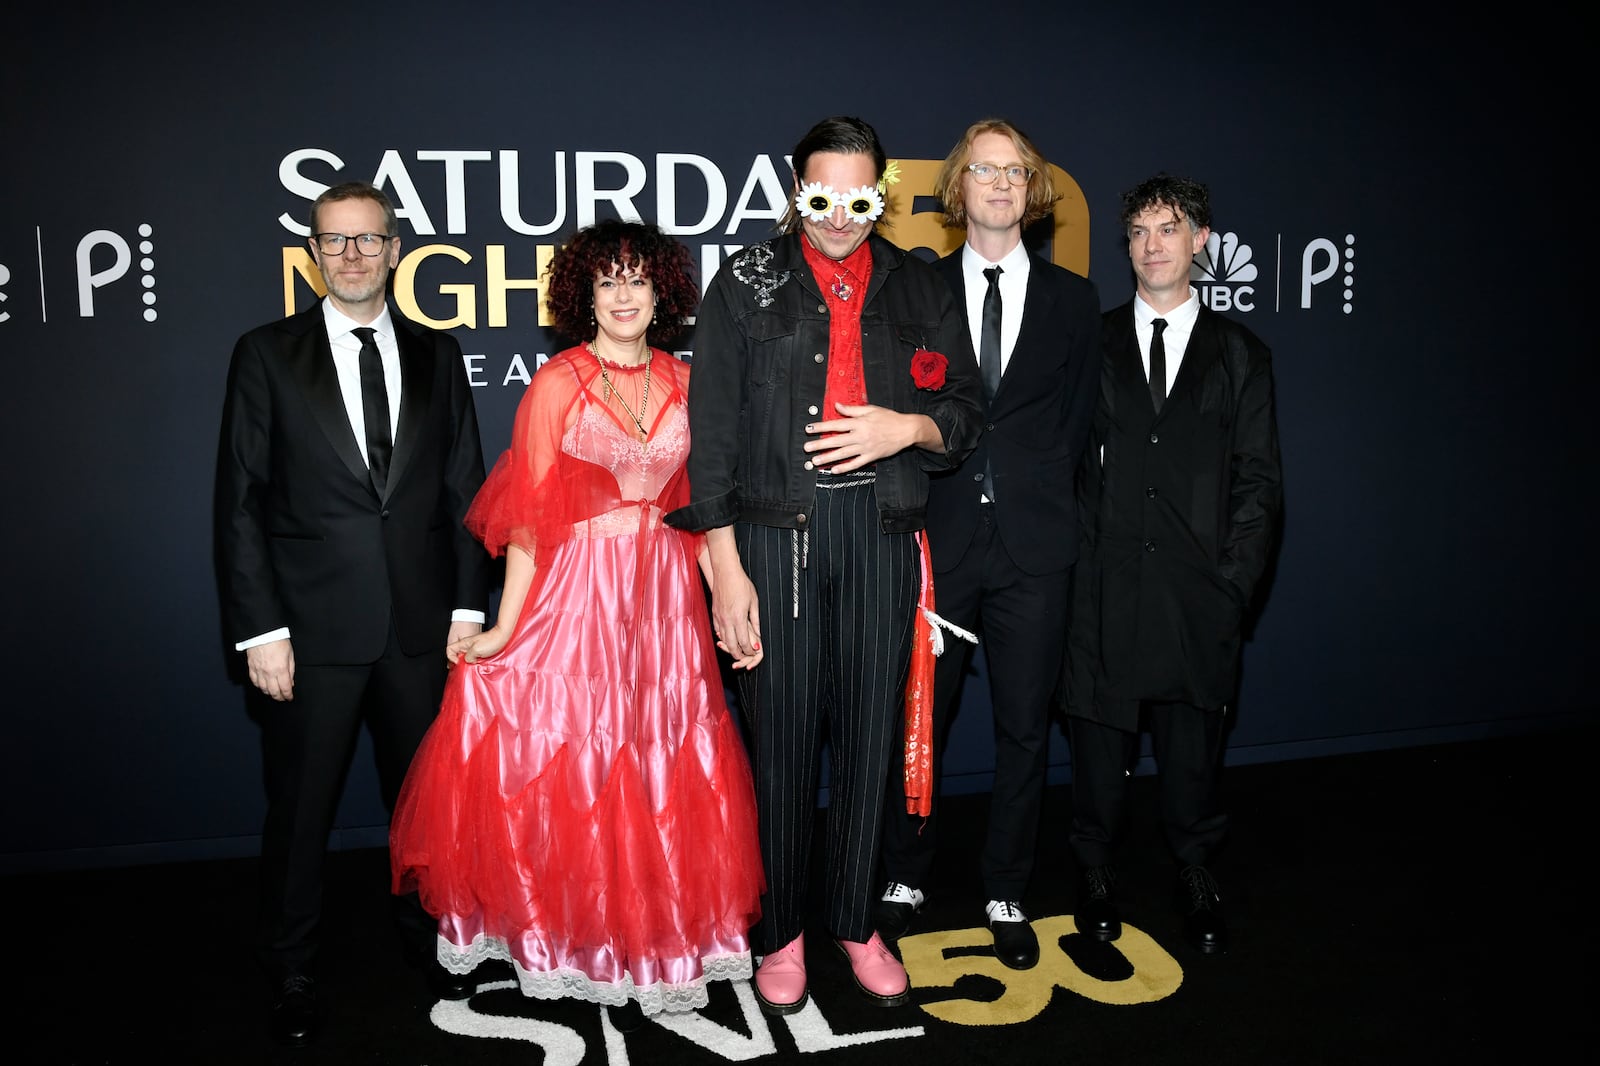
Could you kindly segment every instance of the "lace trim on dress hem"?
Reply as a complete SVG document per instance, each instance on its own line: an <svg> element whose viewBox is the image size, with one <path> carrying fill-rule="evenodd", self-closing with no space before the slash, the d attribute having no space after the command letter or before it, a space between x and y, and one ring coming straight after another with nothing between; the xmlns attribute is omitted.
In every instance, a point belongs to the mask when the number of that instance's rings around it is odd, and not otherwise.
<svg viewBox="0 0 1600 1066"><path fill-rule="evenodd" d="M521 992L528 997L546 1000L572 998L617 1008L632 999L638 1002L643 1013L649 1015L665 1012L685 1012L705 1007L710 1002L706 983L716 980L744 980L754 976L750 952L706 956L701 961L704 973L697 980L682 984L658 983L646 986L635 985L630 978L618 983L599 981L579 971L568 969L538 972L526 970L513 956L502 939L479 936L464 950L442 937L438 941L438 960L445 968L456 975L469 973L482 963L492 959L511 963L515 970Z"/></svg>

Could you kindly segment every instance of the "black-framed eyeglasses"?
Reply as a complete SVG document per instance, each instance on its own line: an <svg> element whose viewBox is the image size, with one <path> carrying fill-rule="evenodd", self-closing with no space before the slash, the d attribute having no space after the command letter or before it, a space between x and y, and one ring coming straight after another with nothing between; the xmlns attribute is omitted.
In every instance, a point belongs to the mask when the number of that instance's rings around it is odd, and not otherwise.
<svg viewBox="0 0 1600 1066"><path fill-rule="evenodd" d="M380 255L389 239L393 239L392 235L369 233L350 235L332 232L314 234L318 249L325 255L335 256L342 255L346 247L347 241L353 240L357 249L363 256L374 257Z"/></svg>
<svg viewBox="0 0 1600 1066"><path fill-rule="evenodd" d="M971 163L966 168L976 181L982 184L992 184L1003 172L1009 184L1016 185L1026 184L1031 178L1033 170L1025 166L1018 164L1002 167L989 163Z"/></svg>

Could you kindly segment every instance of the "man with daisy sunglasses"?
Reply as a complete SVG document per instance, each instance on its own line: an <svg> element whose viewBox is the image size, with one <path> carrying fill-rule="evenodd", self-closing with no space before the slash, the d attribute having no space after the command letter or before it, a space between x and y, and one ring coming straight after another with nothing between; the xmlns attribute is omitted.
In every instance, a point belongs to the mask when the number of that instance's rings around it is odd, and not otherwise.
<svg viewBox="0 0 1600 1066"><path fill-rule="evenodd" d="M857 117L825 118L804 135L793 151L794 197L778 235L729 259L714 278L698 313L689 400L692 445L688 461L691 503L667 517L672 524L706 532L712 563L712 619L719 646L738 660L762 649L762 663L737 675L739 700L749 726L767 892L753 947L764 956L754 983L767 1014L792 1014L807 1003L805 930L811 910L847 958L861 991L884 1005L903 1003L910 989L905 970L872 927L882 807L890 766L904 764L901 713L923 585L919 573L930 473L959 465L979 439L981 398L976 364L956 300L931 266L875 233L884 211L885 154L873 128ZM830 746L825 898L808 906L809 859L824 736Z"/></svg>

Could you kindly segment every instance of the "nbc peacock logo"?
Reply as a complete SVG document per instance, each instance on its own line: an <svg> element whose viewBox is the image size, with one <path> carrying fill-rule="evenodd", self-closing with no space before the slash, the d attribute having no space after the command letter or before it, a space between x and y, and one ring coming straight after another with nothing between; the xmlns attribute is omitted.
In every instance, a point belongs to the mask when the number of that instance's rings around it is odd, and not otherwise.
<svg viewBox="0 0 1600 1066"><path fill-rule="evenodd" d="M1202 251L1194 259L1191 266L1191 279L1199 288L1203 302L1214 310L1236 309L1247 313L1255 308L1255 287L1258 271L1251 246L1241 240L1237 233L1230 231L1222 234L1211 232Z"/></svg>

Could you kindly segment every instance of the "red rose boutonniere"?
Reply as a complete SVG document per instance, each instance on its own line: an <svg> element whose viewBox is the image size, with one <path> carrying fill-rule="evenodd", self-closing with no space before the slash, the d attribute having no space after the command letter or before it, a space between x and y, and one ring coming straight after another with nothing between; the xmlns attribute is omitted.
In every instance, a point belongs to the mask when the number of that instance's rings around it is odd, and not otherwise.
<svg viewBox="0 0 1600 1066"><path fill-rule="evenodd" d="M938 390L944 386L946 379L947 357L941 353L925 349L917 349L914 354L910 366L911 375L917 389Z"/></svg>

